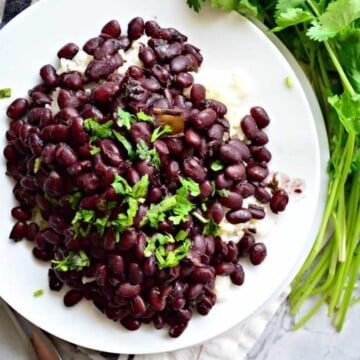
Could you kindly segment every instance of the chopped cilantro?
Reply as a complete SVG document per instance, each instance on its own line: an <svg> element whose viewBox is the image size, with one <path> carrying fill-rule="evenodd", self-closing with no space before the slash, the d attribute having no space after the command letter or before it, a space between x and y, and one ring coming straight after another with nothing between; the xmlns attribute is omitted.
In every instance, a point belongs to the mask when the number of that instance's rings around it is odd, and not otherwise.
<svg viewBox="0 0 360 360"><path fill-rule="evenodd" d="M40 171L41 163L41 157L36 157L38 158L35 158L33 169L33 171L35 174L38 173L39 169Z"/></svg>
<svg viewBox="0 0 360 360"><path fill-rule="evenodd" d="M150 115L147 114L142 111L141 111L137 113L136 116L139 121L149 122L152 123L154 122L154 118Z"/></svg>
<svg viewBox="0 0 360 360"><path fill-rule="evenodd" d="M11 88L4 88L0 89L0 99L5 98L11 97Z"/></svg>
<svg viewBox="0 0 360 360"><path fill-rule="evenodd" d="M155 128L151 136L151 142L154 142L163 135L167 133L171 133L172 131L172 127L168 124L167 124L163 127L159 127Z"/></svg>
<svg viewBox="0 0 360 360"><path fill-rule="evenodd" d="M91 155L95 155L101 152L101 148L97 146L95 146L91 148L90 153Z"/></svg>
<svg viewBox="0 0 360 360"><path fill-rule="evenodd" d="M141 160L144 160L148 158L151 159L151 164L156 167L160 165L160 158L158 153L155 148L149 149L146 143L142 140L137 144L137 146L136 153Z"/></svg>
<svg viewBox="0 0 360 360"><path fill-rule="evenodd" d="M216 171L222 171L220 170L224 169L224 164L219 160L215 160L211 165L211 167L210 165L211 170Z"/></svg>
<svg viewBox="0 0 360 360"><path fill-rule="evenodd" d="M70 251L69 253L64 259L60 260L52 260L51 262L56 265L54 269L61 272L74 271L72 270L78 271L82 270L84 267L88 267L90 264L90 260L86 254L82 249L78 253L74 251Z"/></svg>
<svg viewBox="0 0 360 360"><path fill-rule="evenodd" d="M69 202L72 209L77 209L79 205L79 203L83 195L80 191L78 191L69 196Z"/></svg>
<svg viewBox="0 0 360 360"><path fill-rule="evenodd" d="M39 289L35 291L34 290L33 296L36 297L42 296L44 294L44 290L43 289Z"/></svg>
<svg viewBox="0 0 360 360"><path fill-rule="evenodd" d="M124 127L128 130L130 130L133 123L136 122L136 117L132 114L123 110L124 109L118 108L116 114L118 119L117 121L117 125L120 127Z"/></svg>
<svg viewBox="0 0 360 360"><path fill-rule="evenodd" d="M200 189L199 184L192 179L190 178L180 178L180 182L182 185L182 186L186 188L186 192L187 190L191 195L195 197L199 195L200 195Z"/></svg>
<svg viewBox="0 0 360 360"><path fill-rule="evenodd" d="M102 124L101 124L94 118L89 118L84 120L84 129L91 134L90 141L93 141L100 138L112 138L113 136L112 130L111 128L113 124L113 120L110 120Z"/></svg>
<svg viewBox="0 0 360 360"><path fill-rule="evenodd" d="M113 134L114 134L116 139L121 143L127 152L128 154L130 159L134 159L136 154L135 153L131 144L126 138L126 137L121 134L115 130L113 130Z"/></svg>

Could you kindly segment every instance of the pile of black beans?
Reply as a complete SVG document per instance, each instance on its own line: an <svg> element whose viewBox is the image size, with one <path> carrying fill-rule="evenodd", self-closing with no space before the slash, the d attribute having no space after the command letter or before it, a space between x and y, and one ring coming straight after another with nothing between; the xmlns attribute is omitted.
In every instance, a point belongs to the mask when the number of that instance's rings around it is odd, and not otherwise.
<svg viewBox="0 0 360 360"><path fill-rule="evenodd" d="M257 229L245 226L253 219L264 219L267 207L275 213L285 210L289 195L274 182L267 182L271 154L266 147L268 137L264 129L271 121L263 107L255 106L241 120L240 125L245 136L243 140L229 136L229 123L226 118L227 108L223 103L206 97L205 87L194 82L192 73L197 71L203 60L200 50L186 41L187 37L174 28L162 28L155 22L136 17L129 22L125 34L117 20L110 21L103 27L99 36L90 39L82 46L85 52L93 56L84 74L77 71L58 73L53 65L47 64L40 68L41 82L29 91L28 98L18 98L11 103L7 111L10 122L4 154L7 161L7 175L15 180L13 194L19 204L11 210L16 222L9 237L14 241L27 240L33 242L33 254L37 259L51 263L48 273L50 288L58 291L66 284L65 306L73 306L83 298L90 300L109 318L120 323L129 330L136 330L144 323L151 323L158 329L168 326L169 336L176 337L183 333L194 312L207 315L216 302L215 276L229 276L233 284L240 285L244 282L244 271L240 262L248 257L253 265L261 264L266 255L266 246L255 239ZM79 191L82 195L78 207L104 214L107 202L118 202L109 217L122 212L121 199L111 186L116 174L122 175L132 187L146 174L150 177L150 185L145 201L140 205L132 226L124 230L117 242L114 229L108 227L102 237L95 229L85 236L76 235L71 223L76 211L70 204L69 197ZM179 187L181 178L190 178L199 184L200 195L192 199L200 216L219 225L224 219L233 224L242 224L245 234L236 242L227 242L214 232L203 235L204 224L190 212L185 222L175 226L168 218L159 223L156 230L140 224L150 206L175 193ZM180 229L186 230L192 243L189 254L176 266L159 269L154 256L144 257L148 237L152 233L176 234ZM101 150L93 155L89 132L84 129L84 119L94 119L101 124L113 119L113 127L135 147L140 140L158 152L161 164L153 166L149 158L130 160L123 145L114 138L97 139L95 145ZM138 120L127 130L117 125L116 111L120 108L132 114L143 112L156 118L163 114L183 120L183 130L174 134L164 134L152 144L150 140L155 128L154 124ZM70 252L83 250L90 259L90 265L80 270L58 271L50 261L62 259ZM127 51L145 33L149 38L140 45L138 56L143 66L130 65L123 75L116 70L125 63L120 50ZM58 51L58 58L72 59L80 49L75 43L68 43ZM243 206L243 198L254 198L253 204ZM60 110L53 114L50 105L56 101Z"/></svg>

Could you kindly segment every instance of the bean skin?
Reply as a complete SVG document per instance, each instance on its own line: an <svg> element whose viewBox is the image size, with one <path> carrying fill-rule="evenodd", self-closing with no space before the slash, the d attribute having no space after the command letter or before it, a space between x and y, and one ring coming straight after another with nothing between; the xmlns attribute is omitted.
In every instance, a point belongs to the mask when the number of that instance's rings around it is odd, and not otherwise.
<svg viewBox="0 0 360 360"><path fill-rule="evenodd" d="M253 244L255 244L255 237L250 233L245 233L242 237L237 244L238 249L239 253L240 256L244 256L248 255Z"/></svg>
<svg viewBox="0 0 360 360"><path fill-rule="evenodd" d="M185 174L197 182L200 183L204 182L206 178L206 171L205 169L198 158L194 157L190 157L186 159L185 160L183 164L183 170Z"/></svg>
<svg viewBox="0 0 360 360"><path fill-rule="evenodd" d="M258 128L254 118L250 115L246 115L240 122L241 128L247 138L251 140L252 139L254 138L258 131Z"/></svg>
<svg viewBox="0 0 360 360"><path fill-rule="evenodd" d="M199 112L196 116L193 122L195 127L199 129L207 129L211 127L216 120L217 116L215 111L211 108L207 108Z"/></svg>
<svg viewBox="0 0 360 360"><path fill-rule="evenodd" d="M255 120L256 123L259 129L261 129L269 125L270 121L270 119L265 109L259 106L255 106L250 109L250 113Z"/></svg>
<svg viewBox="0 0 360 360"><path fill-rule="evenodd" d="M104 34L111 36L111 37L116 38L120 36L121 34L121 27L118 21L116 20L111 20L104 25L101 30L101 33Z"/></svg>
<svg viewBox="0 0 360 360"><path fill-rule="evenodd" d="M130 40L135 40L141 37L141 36L144 32L145 27L144 24L144 20L140 17L136 17L130 21L128 25L128 36Z"/></svg>
<svg viewBox="0 0 360 360"><path fill-rule="evenodd" d="M263 243L259 242L254 244L253 244L250 249L250 260L253 265L258 265L263 262L266 256L267 256L267 252L266 247Z"/></svg>
<svg viewBox="0 0 360 360"><path fill-rule="evenodd" d="M59 50L57 54L58 58L62 58L71 59L78 53L79 49L79 48L76 44L72 43L68 43L65 45Z"/></svg>
<svg viewBox="0 0 360 360"><path fill-rule="evenodd" d="M238 209L240 210L235 210L229 211L226 215L226 219L232 224L244 223L252 219L251 213L249 210L245 209Z"/></svg>
<svg viewBox="0 0 360 360"><path fill-rule="evenodd" d="M272 196L270 200L270 207L273 212L277 214L279 212L284 211L288 203L289 199L287 192L281 189L279 190L277 190Z"/></svg>
<svg viewBox="0 0 360 360"><path fill-rule="evenodd" d="M27 110L28 106L29 105L27 100L23 98L19 98L15 100L14 100L9 106L6 113L9 118L13 119L17 119L21 117Z"/></svg>

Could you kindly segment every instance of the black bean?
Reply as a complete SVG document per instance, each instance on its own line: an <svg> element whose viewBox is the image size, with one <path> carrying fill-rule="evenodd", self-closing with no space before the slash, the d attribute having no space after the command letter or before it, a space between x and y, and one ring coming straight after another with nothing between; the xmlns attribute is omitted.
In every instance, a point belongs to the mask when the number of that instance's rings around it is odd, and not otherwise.
<svg viewBox="0 0 360 360"><path fill-rule="evenodd" d="M267 254L267 250L265 244L261 242L259 242L254 244L253 244L250 249L250 260L253 265L258 265L263 262Z"/></svg>
<svg viewBox="0 0 360 360"><path fill-rule="evenodd" d="M17 119L21 117L27 110L28 106L28 102L26 99L22 98L17 98L11 103L7 109L7 111L6 113L9 118L13 119Z"/></svg>
<svg viewBox="0 0 360 360"><path fill-rule="evenodd" d="M238 163L242 161L242 155L238 148L232 145L228 144L222 144L219 150L219 156L220 160L226 163Z"/></svg>
<svg viewBox="0 0 360 360"><path fill-rule="evenodd" d="M249 179L260 182L262 181L268 176L269 172L268 168L260 165L248 165L246 169L246 172Z"/></svg>
<svg viewBox="0 0 360 360"><path fill-rule="evenodd" d="M141 37L144 32L144 20L140 17L135 17L129 22L128 27L128 36L130 40L136 40Z"/></svg>
<svg viewBox="0 0 360 360"><path fill-rule="evenodd" d="M262 203L268 203L272 197L268 190L263 186L256 186L255 189L254 195L257 200Z"/></svg>
<svg viewBox="0 0 360 360"><path fill-rule="evenodd" d="M258 127L259 128L261 129L269 125L270 121L270 119L265 109L259 106L255 106L250 109L250 113L253 117L255 120Z"/></svg>
<svg viewBox="0 0 360 360"><path fill-rule="evenodd" d="M281 189L276 191L275 191L270 200L270 207L273 212L276 213L283 211L284 211L288 203L289 199L289 197L286 191Z"/></svg>
<svg viewBox="0 0 360 360"><path fill-rule="evenodd" d="M206 170L199 159L195 157L189 157L184 160L183 166L183 170L184 174L188 176L197 182L200 183L204 182L206 178Z"/></svg>
<svg viewBox="0 0 360 360"><path fill-rule="evenodd" d="M251 140L252 139L253 139L256 134L259 130L256 123L254 118L250 115L246 115L246 116L242 118L241 123L240 121L241 128L247 138Z"/></svg>
<svg viewBox="0 0 360 360"><path fill-rule="evenodd" d="M105 24L101 30L101 33L104 34L111 36L111 37L116 38L120 36L121 32L121 27L118 21L116 20L111 20Z"/></svg>
<svg viewBox="0 0 360 360"><path fill-rule="evenodd" d="M62 58L71 59L78 53L79 49L79 47L75 44L70 42L65 45L59 50L57 54L58 58Z"/></svg>
<svg viewBox="0 0 360 360"><path fill-rule="evenodd" d="M230 276L232 283L236 285L241 285L244 283L245 277L245 273L241 264L237 264L235 265L235 269L233 272Z"/></svg>
<svg viewBox="0 0 360 360"><path fill-rule="evenodd" d="M244 223L252 219L251 213L249 210L245 209L240 209L238 210L234 210L227 212L226 217L227 220L232 224Z"/></svg>
<svg viewBox="0 0 360 360"><path fill-rule="evenodd" d="M231 191L225 196L220 198L220 201L222 205L231 209L239 209L242 207L243 199L241 195L236 192Z"/></svg>
<svg viewBox="0 0 360 360"><path fill-rule="evenodd" d="M83 296L83 292L78 290L72 289L67 292L64 297L64 305L68 307L74 306L75 305L82 300Z"/></svg>

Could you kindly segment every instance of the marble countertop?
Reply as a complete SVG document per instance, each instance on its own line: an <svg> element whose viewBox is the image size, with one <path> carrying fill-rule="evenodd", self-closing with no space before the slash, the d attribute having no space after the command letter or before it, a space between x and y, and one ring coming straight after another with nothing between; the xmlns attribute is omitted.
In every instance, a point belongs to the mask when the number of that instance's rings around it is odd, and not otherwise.
<svg viewBox="0 0 360 360"><path fill-rule="evenodd" d="M301 328L294 332L292 328L297 316L293 317L289 315L289 309L286 303L283 303L267 326L264 332L246 358L246 360L360 360L360 343L358 339L360 327L358 320L360 317L360 306L356 305L350 308L347 319L342 331L339 334L331 324L331 319L327 317L327 310L326 306L321 307L319 311Z"/></svg>

